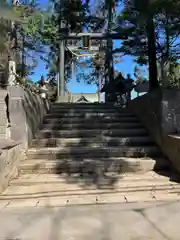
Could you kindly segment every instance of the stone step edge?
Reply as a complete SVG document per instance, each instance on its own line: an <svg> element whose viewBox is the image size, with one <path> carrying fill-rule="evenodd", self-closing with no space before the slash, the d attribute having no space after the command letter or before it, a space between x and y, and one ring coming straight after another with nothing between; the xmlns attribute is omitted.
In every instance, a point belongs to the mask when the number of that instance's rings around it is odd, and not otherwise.
<svg viewBox="0 0 180 240"><path fill-rule="evenodd" d="M57 124L43 124L40 129L40 131L43 130L55 130L59 131L66 130L72 131L85 130L94 130L95 127L103 131L108 129L111 130L124 130L122 131L129 130L127 131L134 130L142 126L141 124L133 125L125 125L121 124L117 125L106 125L104 126L100 124L94 124L94 126L92 126L92 122L91 124L76 124L61 124L63 125Z"/></svg>
<svg viewBox="0 0 180 240"><path fill-rule="evenodd" d="M50 110L55 111L53 110L58 111L106 111L117 112L124 113L133 114L133 112L129 109L126 108L126 109L118 107L96 107L92 106L86 107L59 107L51 105L50 108Z"/></svg>
<svg viewBox="0 0 180 240"><path fill-rule="evenodd" d="M51 105L50 108L50 110L68 111L71 110L71 111L82 110L93 110L91 111L96 110L101 110L99 111L103 110L116 111L125 112L132 113L132 111L131 110L126 108L126 109L118 107L112 107L108 106L110 107L101 106L97 107L91 106L89 105L88 107L84 106L83 108L81 105L81 107L77 105L73 107L62 107Z"/></svg>
<svg viewBox="0 0 180 240"><path fill-rule="evenodd" d="M173 181L169 180L169 178L174 176L168 176L168 171L164 171L164 173L160 175L152 175L146 173L150 173L153 171L148 171L150 172L142 173L137 172L133 173L119 174L118 177L117 181L115 185L118 186L118 184L121 186L125 184L127 184L130 186L134 186L134 183L136 186L143 185L139 183L145 183L144 187L145 186L148 186L152 184L165 183L174 184L178 184L177 181L179 182L180 178L176 176ZM11 179L10 186L22 186L20 185L26 186L33 185L54 184L56 185L63 184L68 186L69 184L66 178L66 173L65 175L53 174L37 174L37 175L29 173L30 174L22 174L17 177L13 179ZM73 175L76 177L77 174ZM82 181L83 183L83 178ZM88 186L87 189L89 188Z"/></svg>
<svg viewBox="0 0 180 240"><path fill-rule="evenodd" d="M111 157L105 158L107 157L99 158L85 158L86 160L86 162L108 162L127 161L132 163L140 161L138 162L158 161L166 161L170 163L165 157L159 156L161 157L138 157ZM55 161L55 162L57 161L59 162L60 160L58 159L53 160L45 159L35 159L29 160L31 159L28 159L21 161L21 163L25 163L27 161L46 161L44 162ZM65 158L61 158L61 161L65 161L69 162L72 161ZM79 159L84 161L84 158L79 158Z"/></svg>
<svg viewBox="0 0 180 240"><path fill-rule="evenodd" d="M79 116L90 115L90 116L92 115L99 116L97 115L102 116L107 115L119 117L134 117L138 118L137 117L134 113L125 112L115 111L87 111L89 110L85 111L77 110L73 111L69 110L71 111L65 110L67 111L56 111L50 110L47 114L47 116L54 115L65 115L69 116L70 115L77 116L75 115Z"/></svg>
<svg viewBox="0 0 180 240"><path fill-rule="evenodd" d="M117 117L113 119L107 119L109 118L101 119L103 118L99 119L97 118L91 119L78 117L66 116L68 117L64 116L55 118L53 117L49 117L46 115L44 119L44 121L51 121L55 120L59 122L65 121L66 120L71 121L69 120L74 121L85 122L92 121L94 122L95 121L104 123L109 122L127 122L125 121L130 122L139 122L138 118L134 117L127 117L119 118Z"/></svg>
<svg viewBox="0 0 180 240"><path fill-rule="evenodd" d="M170 169L171 164L165 159L163 158L156 158L156 160L152 159L149 160L145 159L129 161L128 160L124 161L117 159L112 162L112 160L108 161L96 161L94 165L93 164L91 165L92 162L76 162L75 163L67 160L68 159L62 159L61 161L57 160L34 159L29 159L22 162L19 167L19 173L34 173L38 174L45 173L43 174L50 173L58 174L67 173L83 173L96 172L96 170L100 169L100 170L105 168L107 172L111 173L115 173L119 175L122 173L126 173L130 172L132 173L136 172L143 173L155 170L166 170ZM90 165L86 166L89 163Z"/></svg>
<svg viewBox="0 0 180 240"><path fill-rule="evenodd" d="M120 110L103 109L49 109L51 110L47 113L50 114L76 114L74 115L79 114L106 114L108 113L116 115L117 114L121 116L122 115L133 116L137 116L133 113L129 112L124 112Z"/></svg>
<svg viewBox="0 0 180 240"><path fill-rule="evenodd" d="M60 146L67 148L69 147L73 148L74 147L81 147L79 148L88 147L94 149L98 148L102 146L102 147L106 146L109 147L109 146L108 142L98 142L98 141L91 143L93 142L65 142L54 142L56 143L50 142L42 142L38 140L31 143L30 147L33 147L37 149L37 150L43 147L55 147L53 148ZM143 148L151 145L152 147L153 141L147 141L142 143L142 142L131 141L131 142L124 143L118 142L111 144L112 147L128 147L135 147L140 145L138 144L141 144Z"/></svg>
<svg viewBox="0 0 180 240"><path fill-rule="evenodd" d="M53 105L52 103L51 108L66 109L72 109L81 108L79 109L83 108L87 109L88 108L95 109L93 108L107 109L105 108L110 109L116 109L114 110L118 109L124 111L129 111L129 109L127 108L122 108L119 106L115 106L112 104L75 104L71 103L69 106L69 104L65 105L56 103L54 104Z"/></svg>
<svg viewBox="0 0 180 240"><path fill-rule="evenodd" d="M23 179L23 181L20 180L20 179L16 181L16 180L12 179L9 185L10 186L22 186L47 185L53 184L55 186L61 184L67 187L67 189L69 184L68 184L65 179L61 179L60 181L52 181L47 180L43 181L28 181ZM150 181L152 185L143 185L146 187L156 187L159 182L160 186L167 182L169 180L165 179L151 179L149 178L135 179L132 178L128 181L127 179L123 181L121 178L121 184L127 184L127 186L130 182L131 181L133 181L137 183L137 188L141 186L140 185L139 183L143 181L146 182L146 181L148 182ZM179 183L174 183L172 182L167 185L169 185L171 186ZM83 185L83 189L86 190L90 189L87 187L86 189ZM80 180L79 183L83 183L83 179L82 182ZM36 174L31 174L31 173L29 174L34 175ZM43 175L45 174L41 174L39 175ZM117 182L115 185L117 186ZM71 189L70 185L69 188ZM46 174L49 175L51 174ZM21 174L20 176L22 176ZM130 187L129 185L128 187ZM132 185L131 187L133 187Z"/></svg>
<svg viewBox="0 0 180 240"><path fill-rule="evenodd" d="M137 151L141 151L141 153L143 148L143 150L152 149L158 149L158 148L155 144L148 146L134 146L136 147L130 146L126 146L118 147L120 146L110 147L106 147L102 146L93 148L93 149L90 147L81 147L81 149L78 148L78 146L72 147L43 147L39 148L33 147L29 148L28 152L27 152L28 154L33 153L38 153L42 151L42 155L43 154L46 152L51 152L52 150L52 153L61 153L61 151L69 152L70 151L76 151L81 153L81 150L83 154L83 151L90 151L94 150L98 151L106 151L104 150L111 151L118 151L116 152L123 151L128 151L132 152Z"/></svg>
<svg viewBox="0 0 180 240"><path fill-rule="evenodd" d="M110 141L125 142L126 139L127 143L129 141L138 141L140 140L145 141L149 141L154 142L150 136L140 136L122 137L112 137L100 136L100 138L98 137L91 137L77 138L79 137L65 138L51 137L49 138L33 139L32 142L41 141L52 141L69 142L77 142L81 141L88 142L93 140L93 142L101 143Z"/></svg>
<svg viewBox="0 0 180 240"><path fill-rule="evenodd" d="M60 130L46 129L42 129L38 132L40 133L53 132L59 133L64 132L64 133L79 132L79 131L84 132L90 132L88 133L94 132L98 132L102 134L114 132L125 132L134 131L138 133L138 132L142 133L141 132L145 133L144 132L148 133L148 132L145 128L141 127L143 128L139 128L123 129L118 129L120 128L114 129L83 129L67 130L69 129L65 130Z"/></svg>
<svg viewBox="0 0 180 240"><path fill-rule="evenodd" d="M99 195L99 197L105 195L109 196L114 195L124 196L129 195L129 196L133 194L135 195L148 193L148 194L152 196L158 193L163 193L170 194L177 193L177 197L179 194L180 190L180 186L176 185L172 186L172 185L165 186L156 187L152 186L139 188L140 187L134 188L132 188L124 187L124 189L120 189L114 190L109 189L105 190L105 189L100 190L94 189L96 190L81 190L67 191L58 191L53 193L49 191L45 192L45 190L43 193L41 192L32 193L32 192L20 194L21 195L16 194L16 190L15 192L14 190L15 194L6 194L6 190L1 196L0 194L0 200L10 200L34 198L58 197L69 197L67 198L84 196L85 195L90 197ZM12 186L12 188L16 188L16 186ZM23 187L22 185L22 189L23 191Z"/></svg>
<svg viewBox="0 0 180 240"><path fill-rule="evenodd" d="M95 125L100 126L98 125L102 126L103 125L105 127L111 127L116 126L121 127L121 125L126 126L142 126L142 123L138 122L130 123L126 122L120 123L119 122L115 123L112 123L108 122L110 123L100 122L94 122L94 126L97 126ZM83 126L92 126L92 124L90 121L89 123L85 122L79 124L75 122L72 121L72 122L63 123L62 121L61 125L62 127L67 126L72 126L70 125L75 126L80 126L80 124ZM44 128L46 126L58 126L61 124L59 123L45 123L43 124Z"/></svg>
<svg viewBox="0 0 180 240"><path fill-rule="evenodd" d="M100 112L98 111L65 111L61 112L55 111L49 111L48 113L47 111L46 117L48 117L52 115L62 115L63 118L63 115L66 119L66 116L71 117L73 116L71 115L78 117L96 116L103 117L103 116L107 118L107 117L122 118L134 118L138 119L137 115L136 115L133 113L123 112L107 111Z"/></svg>
<svg viewBox="0 0 180 240"><path fill-rule="evenodd" d="M105 158L85 158L85 160L84 164L89 163L100 163L100 165L104 163L107 163L112 162L112 164L115 163L122 162L137 163L142 162L146 163L151 162L166 162L170 164L170 163L166 158L162 157L157 157L153 158L149 157L136 158L132 157L113 157L107 158L103 157ZM52 162L57 163L65 162L69 163L73 160L65 158L51 160L47 159L30 159L26 158L28 159L21 161L22 164L24 164L28 161L34 163L37 161L37 162L48 163ZM84 161L83 157L78 159ZM79 161L75 162L78 163L82 163Z"/></svg>
<svg viewBox="0 0 180 240"><path fill-rule="evenodd" d="M84 192L91 194L98 193L102 194L109 193L109 194L119 192L132 192L136 191L138 192L149 191L174 190L175 188L180 190L180 184L175 182L173 183L165 181L164 182L160 181L158 186L158 180L151 185L140 185L136 186L125 184L123 186L116 184L112 187L108 187L103 189L97 189L95 183L94 186L82 186L77 187L74 185L69 185L69 189L68 187L68 183L64 184L64 185L60 183L59 184L58 188L56 188L57 192L61 192L65 191L68 194L75 193L72 195L75 195ZM36 184L32 184L28 187L31 188L35 188L34 194L41 194L41 192L40 193L38 192L37 187L41 191L41 188L45 187L48 195L51 194L46 189L51 188L54 183L43 183L38 185ZM10 193L10 188L16 190L16 188L20 188L19 187L18 185L10 185L10 187L3 195L9 195L8 190ZM23 191L23 188L27 189L27 185L21 185ZM17 193L17 190L13 192ZM26 193L29 194L31 193Z"/></svg>
<svg viewBox="0 0 180 240"><path fill-rule="evenodd" d="M126 209L131 210L132 206L137 208L138 210L140 205L144 207L154 207L154 205L159 206L157 205L163 204L180 201L180 196L172 194L167 194L166 192L162 192L160 196L153 195L153 196L149 195L137 196L125 195L127 196L119 196L118 194L110 196L106 196L102 199L95 196L92 197L88 196L84 196L79 198L75 197L71 197L70 199L64 197L60 198L58 197L50 198L52 197L42 198L21 200L10 200L4 201L4 208L10 211L16 209L22 208L27 210L27 208L35 209L33 210L40 209L46 207L46 208L63 207L92 206L98 206L104 205L111 206L111 204L120 204L121 209Z"/></svg>
<svg viewBox="0 0 180 240"><path fill-rule="evenodd" d="M153 145L153 141L149 139L143 141L141 140L133 140L125 142L119 141L110 142L110 146L108 141L102 141L94 140L93 142L93 138L91 141L75 141L77 142L70 140L72 141L68 141L50 140L39 139L37 140L33 140L31 143L30 147L36 148L38 149L44 147L56 147L60 146L67 147L85 147L95 148L103 146L104 148L104 146L111 147L109 146L116 147L122 147L124 146L133 147L141 145L142 147L144 146L148 146Z"/></svg>

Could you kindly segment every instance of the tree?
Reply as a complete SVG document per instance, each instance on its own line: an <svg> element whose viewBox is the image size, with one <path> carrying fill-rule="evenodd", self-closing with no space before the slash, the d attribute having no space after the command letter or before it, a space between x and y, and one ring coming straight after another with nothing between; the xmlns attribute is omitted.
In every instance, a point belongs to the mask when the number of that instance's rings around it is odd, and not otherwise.
<svg viewBox="0 0 180 240"><path fill-rule="evenodd" d="M82 32L88 20L89 6L89 0L88 0L83 3L79 0L78 1L62 0L64 1L52 0L52 6L53 10L52 11L47 18L44 25L44 31L42 35L43 40L45 45L49 48L48 55L45 60L47 64L49 71L49 75L52 76L56 75L58 73L59 55L59 42L61 34L59 29L61 28L60 23L62 19L66 22L66 26L69 31L77 33ZM72 60L72 55L69 51L65 51L65 66L67 75L66 79L68 80L70 73L70 64L69 64Z"/></svg>
<svg viewBox="0 0 180 240"><path fill-rule="evenodd" d="M42 32L43 22L46 17L46 12L42 11L34 1L30 2L28 3L30 4L24 5L25 4L15 6L14 9L21 19L25 20L25 24L17 24L16 27L16 32L17 42L16 49L19 54L17 64L21 76L26 76L31 73L34 68L36 67L37 63L37 54L41 54L45 52L45 50L43 46L42 36ZM31 61L31 64L27 63Z"/></svg>
<svg viewBox="0 0 180 240"><path fill-rule="evenodd" d="M148 56L149 70L149 78L151 90L158 87L157 71L156 58L156 53L155 42L156 44L155 36L154 13L153 11L154 7L150 0L142 1L133 0L129 1L125 1L125 5L123 10L119 18L120 27L116 30L123 32L128 36L127 40L124 40L121 50L127 54L135 55L141 58L147 55Z"/></svg>
<svg viewBox="0 0 180 240"><path fill-rule="evenodd" d="M177 38L177 29L179 28L177 24L179 18L176 10L173 10L178 3L179 2L168 0L167 1L161 0L162 1L156 0L152 1L152 0L141 1L135 0L129 0L125 2L124 9L119 17L118 21L120 25L116 30L122 33L122 34L126 34L128 38L122 42L122 47L118 50L125 54L129 54L137 58L137 62L141 64L146 64L148 61L149 67L149 77L151 90L158 87L157 68L156 60L164 55L168 56L167 55L167 50L169 48L168 53L173 52L174 46L169 40L174 41L174 38ZM167 29L168 29L169 38L166 37ZM167 22L167 17L172 20Z"/></svg>
<svg viewBox="0 0 180 240"><path fill-rule="evenodd" d="M12 46L15 41L11 41L12 39L14 40L14 34L15 32L13 27L12 29L12 22L14 21L19 22L21 21L19 17L14 13L13 9L9 3L5 0L0 0L0 7L1 5L0 14L0 29L1 33L0 44L0 53L1 57L0 61L1 67L1 73L4 79L7 77L6 74L6 67L8 59L8 55L10 55L12 50Z"/></svg>
<svg viewBox="0 0 180 240"><path fill-rule="evenodd" d="M90 32L100 32L104 31L107 27L107 11L104 0L98 1L91 7L88 0L82 2L82 1L74 1L62 1L54 0L53 3L54 8L53 9L53 15L54 16L50 15L45 27L44 37L46 42L45 44L50 47L50 52L47 58L47 63L49 70L49 75L53 76L57 74L58 70L59 42L59 27L60 19L63 18L67 24L71 32L83 32L85 28ZM95 83L97 74L95 62L88 61L86 63L91 74L78 74L77 78L79 81L84 80L89 83ZM71 72L71 68L69 63L72 61L73 56L66 51L66 72L68 76L65 78L68 79ZM82 68L81 64L77 61L76 63L79 70L79 72ZM95 41L95 44L99 44L99 41ZM73 43L77 45L77 40ZM116 57L115 61L117 62L118 60Z"/></svg>
<svg viewBox="0 0 180 240"><path fill-rule="evenodd" d="M4 0L3 9L3 17L1 22L0 27L3 32L2 45L0 44L3 48L2 48L6 54L6 61L7 59L7 55L13 55L15 59L17 68L17 73L22 77L27 76L33 70L37 63L36 54L29 54L35 52L42 52L41 25L42 21L42 17L44 14L33 1L26 5L23 4L19 5L16 4L17 1L12 1L12 4L7 4L6 0ZM11 16L4 13L11 13ZM30 61L25 61L26 58ZM32 61L32 64L27 63Z"/></svg>
<svg viewBox="0 0 180 240"><path fill-rule="evenodd" d="M180 18L179 14L180 6L178 1L173 1L173 2L169 0L170 1L164 2L164 4L162 10L155 18L158 32L156 33L157 37L157 57L159 64L160 62L159 66L161 71L161 78L163 86L163 87L167 87L169 83L168 82L167 68L172 66L179 59L180 53L180 45L179 41L180 33ZM170 73L171 69L168 70Z"/></svg>

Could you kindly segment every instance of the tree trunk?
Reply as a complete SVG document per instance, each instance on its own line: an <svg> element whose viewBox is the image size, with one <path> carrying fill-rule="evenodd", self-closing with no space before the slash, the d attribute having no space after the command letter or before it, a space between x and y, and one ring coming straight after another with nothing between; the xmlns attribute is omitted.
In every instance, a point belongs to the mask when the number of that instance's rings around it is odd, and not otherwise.
<svg viewBox="0 0 180 240"><path fill-rule="evenodd" d="M169 80L167 75L168 75L167 73L170 73L171 69L170 70L171 66L170 53L170 37L169 20L167 14L166 15L166 20L167 18L166 23L165 29L166 41L166 48L165 59L167 63L166 75L166 77L164 81L165 81L165 87L168 87L169 85Z"/></svg>
<svg viewBox="0 0 180 240"><path fill-rule="evenodd" d="M148 53L149 71L149 86L150 90L153 90L159 88L158 75L157 70L156 53L156 46L155 29L153 19L154 18L149 18L147 22L147 29L148 47Z"/></svg>
<svg viewBox="0 0 180 240"><path fill-rule="evenodd" d="M98 74L98 102L101 103L101 94L102 84L102 80L101 82L102 78L101 80L101 74L99 69Z"/></svg>
<svg viewBox="0 0 180 240"><path fill-rule="evenodd" d="M166 88L167 87L166 76L165 61L165 59L163 57L163 55L160 61L160 73L162 85L163 88Z"/></svg>

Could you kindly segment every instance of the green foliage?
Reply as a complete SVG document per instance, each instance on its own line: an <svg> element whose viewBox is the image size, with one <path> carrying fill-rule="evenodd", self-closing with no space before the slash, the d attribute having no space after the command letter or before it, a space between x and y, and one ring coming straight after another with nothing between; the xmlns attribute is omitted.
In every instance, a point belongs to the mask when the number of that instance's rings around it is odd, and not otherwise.
<svg viewBox="0 0 180 240"><path fill-rule="evenodd" d="M50 50L46 58L43 57L49 71L49 77L53 77L57 74L59 66L59 49L60 31L59 33L60 25L60 21L63 20L66 22L70 31L78 33L82 31L86 25L87 21L87 17L89 6L89 2L88 0L83 4L81 0L76 1L66 0L59 1L57 0L52 0L52 10L49 15L46 16L44 23L44 27L42 37L43 44L47 46ZM65 57L66 79L68 81L70 74L70 63L72 59L72 55L66 50Z"/></svg>
<svg viewBox="0 0 180 240"><path fill-rule="evenodd" d="M174 61L174 62L172 61L170 62L169 62L165 65L164 66L164 78L165 76L167 80L166 87L170 88L179 88L180 86L180 65L179 63ZM161 83L163 83L163 80L161 74L161 66L162 65L158 64L158 69Z"/></svg>
<svg viewBox="0 0 180 240"><path fill-rule="evenodd" d="M8 1L4 0L0 0L0 18L3 18L4 20L11 21L22 22L22 21L16 13L12 8L12 7L11 3L10 5Z"/></svg>
<svg viewBox="0 0 180 240"><path fill-rule="evenodd" d="M68 27L71 32L82 32L86 28L90 32L101 32L105 26L107 22L107 10L104 5L105 1L101 0L97 2L92 6L89 5L89 0L84 3L83 4L81 0L77 1L64 0L60 1L56 0L52 0L52 4L54 7L50 14L48 20L47 18L44 25L44 29L43 36L44 42L50 49L49 55L44 59L48 67L49 72L49 76L55 76L58 71L58 66L59 58L58 60L59 52L59 27L60 19L64 19L68 23ZM97 77L96 64L91 61L87 61L86 64L88 68L90 74L85 73L84 68L77 61L77 77L78 81L84 81L90 83L97 83ZM67 50L65 59L66 75L66 80L68 81L70 77L71 71L71 66L72 56ZM119 61L117 57L115 61Z"/></svg>
<svg viewBox="0 0 180 240"><path fill-rule="evenodd" d="M0 41L0 51L11 52L15 51L21 55L23 55L23 60L26 59L26 63L29 61L34 63L30 65L26 65L22 62L21 57L16 59L17 67L17 71L20 76L25 76L32 72L33 69L36 65L37 55L31 53L36 52L40 53L43 52L42 37L41 30L42 20L46 14L40 10L36 4L32 2L27 5L8 5L5 0L4 1L3 8L1 9L0 14L3 18L0 19L0 29L2 33ZM11 21L15 22L15 27L13 32L11 26ZM12 42L14 38L15 42L15 45L12 45L11 40ZM8 40L8 36L10 37L10 41ZM0 0L1 2L4 0Z"/></svg>
<svg viewBox="0 0 180 240"><path fill-rule="evenodd" d="M84 83L89 84L98 85L98 78L99 74L102 75L102 69L101 69L98 71L97 72L96 67L94 61L92 59L88 59L84 61L83 60L83 65L81 61L81 63L77 65L77 81L79 82L83 81ZM85 68L89 70L87 70L83 69Z"/></svg>
<svg viewBox="0 0 180 240"><path fill-rule="evenodd" d="M137 63L141 65L149 63L149 71L150 79L151 83L155 82L157 78L157 74L156 59L161 59L163 58L165 62L175 60L179 58L180 50L179 38L180 36L180 17L179 13L180 9L180 5L179 1L165 0L124 0L124 8L121 13L118 17L117 21L119 25L115 30L119 32L123 35L127 36L127 39L122 41L122 45L116 51L126 55L131 55L136 59Z"/></svg>

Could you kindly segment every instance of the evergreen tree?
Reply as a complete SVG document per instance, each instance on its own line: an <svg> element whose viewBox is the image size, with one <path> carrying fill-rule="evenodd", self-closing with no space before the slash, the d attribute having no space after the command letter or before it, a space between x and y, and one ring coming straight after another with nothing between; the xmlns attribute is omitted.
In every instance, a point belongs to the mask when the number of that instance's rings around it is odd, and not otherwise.
<svg viewBox="0 0 180 240"><path fill-rule="evenodd" d="M124 3L124 8L118 19L119 27L115 30L127 36L127 39L123 41L119 51L137 58L137 62L141 64L146 64L148 61L149 69L149 74L150 88L153 89L157 88L159 84L158 83L157 64L156 62L158 58L162 58L163 55L169 56L165 59L170 59L175 48L173 44L175 38L179 37L179 20L180 20L178 11L179 5L178 1L164 0L158 1L160 0L151 1L153 0L125 0ZM166 37L168 32L169 38ZM171 19L171 21L167 21L167 19ZM177 45L176 47L176 55L177 53Z"/></svg>

